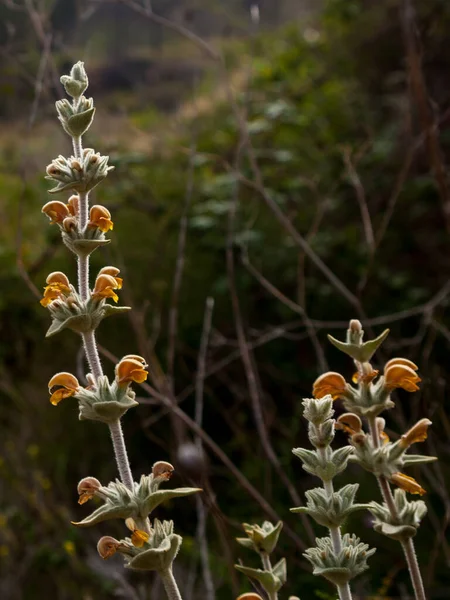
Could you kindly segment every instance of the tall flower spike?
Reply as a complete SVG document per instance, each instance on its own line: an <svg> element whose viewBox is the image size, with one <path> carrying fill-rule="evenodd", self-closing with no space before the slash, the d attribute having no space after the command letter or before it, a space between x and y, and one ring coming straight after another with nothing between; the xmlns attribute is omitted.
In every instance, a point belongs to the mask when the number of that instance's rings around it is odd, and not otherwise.
<svg viewBox="0 0 450 600"><path fill-rule="evenodd" d="M331 395L334 401L335 400L345 395L347 391L347 384L343 376L336 372L327 372L317 378L313 385L313 394L315 398L320 399L327 395Z"/></svg>
<svg viewBox="0 0 450 600"><path fill-rule="evenodd" d="M142 383L147 379L148 373L145 369L146 363L145 359L136 355L130 355L123 358L116 366L115 373L116 371L116 380L119 387L127 386L129 383L133 382Z"/></svg>
<svg viewBox="0 0 450 600"><path fill-rule="evenodd" d="M62 400L68 397L74 396L80 387L77 378L71 374L66 372L60 372L52 377L48 385L50 395L51 393L50 402L55 406Z"/></svg>

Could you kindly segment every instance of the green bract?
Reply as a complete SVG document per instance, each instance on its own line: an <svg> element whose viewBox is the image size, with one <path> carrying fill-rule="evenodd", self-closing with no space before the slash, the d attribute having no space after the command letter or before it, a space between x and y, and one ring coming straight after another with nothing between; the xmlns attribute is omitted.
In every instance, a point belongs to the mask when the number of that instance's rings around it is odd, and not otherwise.
<svg viewBox="0 0 450 600"><path fill-rule="evenodd" d="M317 488L305 492L307 499L307 507L290 508L291 512L298 513L305 513L311 516L318 523L326 527L334 527L341 526L347 517L354 512L360 510L369 508L369 504L358 504L354 502L356 493L359 487L359 484L349 484L329 495L323 488Z"/></svg>
<svg viewBox="0 0 450 600"><path fill-rule="evenodd" d="M361 331L360 343L349 342L349 333L347 337L347 342L342 342L329 335L327 337L332 344L340 350L359 362L364 363L369 362L376 351L388 335L390 330L386 329L376 339L361 343L363 332Z"/></svg>
<svg viewBox="0 0 450 600"><path fill-rule="evenodd" d="M73 157L66 158L60 154L47 168L47 177L45 178L57 183L56 187L49 190L49 193L57 193L69 190L84 193L88 192L101 182L114 167L108 165L109 157L100 155L90 148L86 148L83 152L83 157L80 159Z"/></svg>
<svg viewBox="0 0 450 600"><path fill-rule="evenodd" d="M310 561L314 568L313 573L324 577L336 585L343 585L364 571L368 568L367 559L375 553L376 549L369 549L368 545L361 542L355 535L345 534L342 538L342 548L338 554L335 554L330 537L318 538L316 540L317 547L306 550L304 556Z"/></svg>
<svg viewBox="0 0 450 600"><path fill-rule="evenodd" d="M88 527L107 520L118 518L146 519L158 505L172 498L187 496L202 491L198 488L179 488L171 490L158 490L162 480L151 475L142 475L139 483L134 482L134 489L131 490L118 480L111 482L106 487L102 487L94 494L106 502L83 520L74 524L81 527Z"/></svg>
<svg viewBox="0 0 450 600"><path fill-rule="evenodd" d="M83 301L73 287L71 286L70 302L60 299L55 300L48 305L52 321L45 337L49 337L58 333L64 329L70 329L78 333L85 333L95 330L103 319L109 316L121 314L130 310L130 307L118 307L107 304L105 298L94 298L90 297L87 301Z"/></svg>

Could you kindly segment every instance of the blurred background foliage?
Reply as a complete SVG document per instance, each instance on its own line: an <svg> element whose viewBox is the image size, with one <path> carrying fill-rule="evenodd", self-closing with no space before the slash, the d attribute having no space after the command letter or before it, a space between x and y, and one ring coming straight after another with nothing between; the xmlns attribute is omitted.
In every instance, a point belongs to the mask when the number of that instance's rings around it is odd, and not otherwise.
<svg viewBox="0 0 450 600"><path fill-rule="evenodd" d="M5 599L158 598L163 594L150 577L122 572L115 560L102 564L94 548L100 534L123 535L119 523L80 532L69 523L85 514L76 502L76 482L89 474L105 483L117 475L105 426L80 422L70 399L56 408L49 405L46 384L55 371L73 371L82 380L85 369L77 337L67 332L44 340L50 319L36 298L49 272L62 269L74 282L76 265L39 209L48 199L44 168L55 155L69 153L69 141L56 122L52 103L63 94L57 80L78 58L86 62L98 114L84 144L110 155L116 169L92 196L111 210L115 224L111 245L93 255L93 273L106 263L120 266L126 282L120 299L134 308L132 315L103 323L99 332L106 372L113 373L110 357L140 351L160 376L149 382L164 395L169 390L186 413L193 417L198 354L207 296L215 299L206 361L203 428L306 545L311 542L300 520L287 509L295 504L267 456L267 444L261 440L236 331L236 299L251 353L264 426L280 463L299 493L318 484L292 459L291 448L305 444L306 432L301 416L301 397L310 397L312 381L327 367L351 377L353 365L326 343L326 332L342 338L349 318L362 317L368 335L389 326L391 334L378 357L378 366L396 354L418 363L424 384L416 395L397 394L397 409L387 416L389 434L395 437L421 416L435 421L425 451L439 456L440 462L411 473L428 489L429 514L415 539L430 600L449 597L449 420L446 412L450 323L447 313L450 259L450 197L447 179L449 136L450 4L445 0L329 0L323 3L260 0L260 25L250 22L250 1L153 0L153 11L170 24L145 17L145 3L5 0L0 5L0 341L0 596ZM220 600L249 588L230 568L233 561L252 561L234 541L242 522L261 522L267 515L207 445L208 471L188 457L194 432L143 390L140 407L125 416L124 425L134 474L147 473L155 460L171 460L178 470L176 483L201 480L209 513L207 528L211 567ZM348 527L380 550L370 561L371 570L354 583L359 598L407 598L409 582L398 545L371 532L370 521L353 520ZM180 584L194 590L188 598L202 597L202 580L196 536L195 501L169 503L156 516L173 518L185 541L178 563ZM332 587L312 577L296 542L287 534L281 537L279 555L288 557L288 590L303 598L334 599ZM361 502L377 497L378 491L372 477L352 467L341 482L359 481ZM336 286L299 247L289 229L298 231L339 281ZM222 54L224 65L184 34L188 29ZM183 264L180 292L174 294L177 269ZM186 246L179 252L183 223L186 227ZM170 324L177 307L177 330Z"/></svg>

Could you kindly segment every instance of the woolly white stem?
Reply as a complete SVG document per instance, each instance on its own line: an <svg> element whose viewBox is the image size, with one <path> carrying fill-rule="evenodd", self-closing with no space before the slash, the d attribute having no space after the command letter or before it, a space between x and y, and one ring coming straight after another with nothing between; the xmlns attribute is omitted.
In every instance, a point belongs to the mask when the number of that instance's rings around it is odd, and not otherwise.
<svg viewBox="0 0 450 600"><path fill-rule="evenodd" d="M158 572L162 580L167 596L169 600L182 600L182 598L176 582L171 568Z"/></svg>

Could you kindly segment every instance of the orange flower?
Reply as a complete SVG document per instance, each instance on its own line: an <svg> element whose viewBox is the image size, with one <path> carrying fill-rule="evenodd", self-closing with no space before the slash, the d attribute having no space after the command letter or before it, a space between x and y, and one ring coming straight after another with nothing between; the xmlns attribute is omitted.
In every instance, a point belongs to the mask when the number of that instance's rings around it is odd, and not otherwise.
<svg viewBox="0 0 450 600"><path fill-rule="evenodd" d="M361 373L358 371L353 374L352 379L353 383L358 384L358 383L362 383L369 384L370 383L378 376L379 372L378 370L372 370L368 373Z"/></svg>
<svg viewBox="0 0 450 600"><path fill-rule="evenodd" d="M95 496L95 493L100 489L101 485L100 481L93 477L86 477L79 482L77 489L79 496L78 504L82 505L83 504Z"/></svg>
<svg viewBox="0 0 450 600"><path fill-rule="evenodd" d="M131 540L134 547L141 548L147 542L149 538L149 534L142 530L138 529L135 522L133 518L129 517L125 521L126 526L132 531Z"/></svg>
<svg viewBox="0 0 450 600"><path fill-rule="evenodd" d="M421 381L416 372L417 368L415 364L405 359L393 359L386 364L384 371L384 386L390 391L396 388L401 388L407 390L405 391L413 392L419 389L417 383Z"/></svg>
<svg viewBox="0 0 450 600"><path fill-rule="evenodd" d="M100 205L93 205L90 210L90 219L88 223L88 227L97 228L104 233L108 231L113 229L113 223L111 219L111 214L108 209Z"/></svg>
<svg viewBox="0 0 450 600"><path fill-rule="evenodd" d="M169 480L173 474L174 468L170 463L163 461L158 461L153 465L152 469L152 473L154 477L160 480Z"/></svg>
<svg viewBox="0 0 450 600"><path fill-rule="evenodd" d="M69 373L62 372L53 376L48 385L49 392L51 394L50 401L55 407L59 402L65 398L73 396L78 390L80 386L76 377ZM55 391L52 390L56 387Z"/></svg>
<svg viewBox="0 0 450 600"><path fill-rule="evenodd" d="M415 494L424 495L426 492L418 483L415 479L402 473L398 472L391 475L390 481L395 484L400 488L410 493Z"/></svg>
<svg viewBox="0 0 450 600"><path fill-rule="evenodd" d="M57 223L62 223L64 219L70 215L69 209L67 205L60 201L51 201L43 205L42 212L48 216L52 224Z"/></svg>
<svg viewBox="0 0 450 600"><path fill-rule="evenodd" d="M357 434L362 432L362 423L360 418L356 414L352 413L345 413L340 415L335 425L335 429L341 429L347 433L351 435Z"/></svg>
<svg viewBox="0 0 450 600"><path fill-rule="evenodd" d="M142 383L147 379L148 371L145 370L146 362L142 357L135 355L126 355L115 367L117 385L122 386L127 385L133 381L138 383Z"/></svg>
<svg viewBox="0 0 450 600"><path fill-rule="evenodd" d="M97 549L100 556L105 560L109 558L115 554L121 545L119 541L114 538L110 536L103 536L99 541L97 545Z"/></svg>
<svg viewBox="0 0 450 600"><path fill-rule="evenodd" d="M120 272L121 271L117 268L112 266L106 266L108 267L104 267L99 271L98 276L105 274L108 275L112 276L116 281L117 285L117 289L121 289L123 284L123 279L117 276Z"/></svg>
<svg viewBox="0 0 450 600"><path fill-rule="evenodd" d="M131 539L132 543L135 547L140 548L147 542L150 536L145 532L141 530L137 529L135 529L131 535Z"/></svg>
<svg viewBox="0 0 450 600"><path fill-rule="evenodd" d="M70 292L70 283L66 275L61 272L52 272L46 279L47 286L44 289L44 297L40 301L41 305L45 307L55 300L61 298L65 298Z"/></svg>
<svg viewBox="0 0 450 600"><path fill-rule="evenodd" d="M115 289L119 289L119 283L116 278L110 275L104 274L99 274L96 280L94 290L92 294L92 298L101 299L112 298L116 302L119 300L118 295L114 291Z"/></svg>
<svg viewBox="0 0 450 600"><path fill-rule="evenodd" d="M336 372L328 372L323 374L318 378L316 380L313 385L313 394L315 398L319 399L329 394L333 397L333 401L343 396L347 391L347 384L343 376Z"/></svg>
<svg viewBox="0 0 450 600"><path fill-rule="evenodd" d="M417 365L408 359L398 357L396 358L391 359L385 364L384 368L385 372L390 366L394 365L403 365L408 367L414 370L415 371L419 370L418 369Z"/></svg>
<svg viewBox="0 0 450 600"><path fill-rule="evenodd" d="M411 428L404 434L400 437L399 446L402 448L407 448L413 444L417 442L424 442L427 438L427 428L433 423L428 419L424 418L419 421Z"/></svg>

